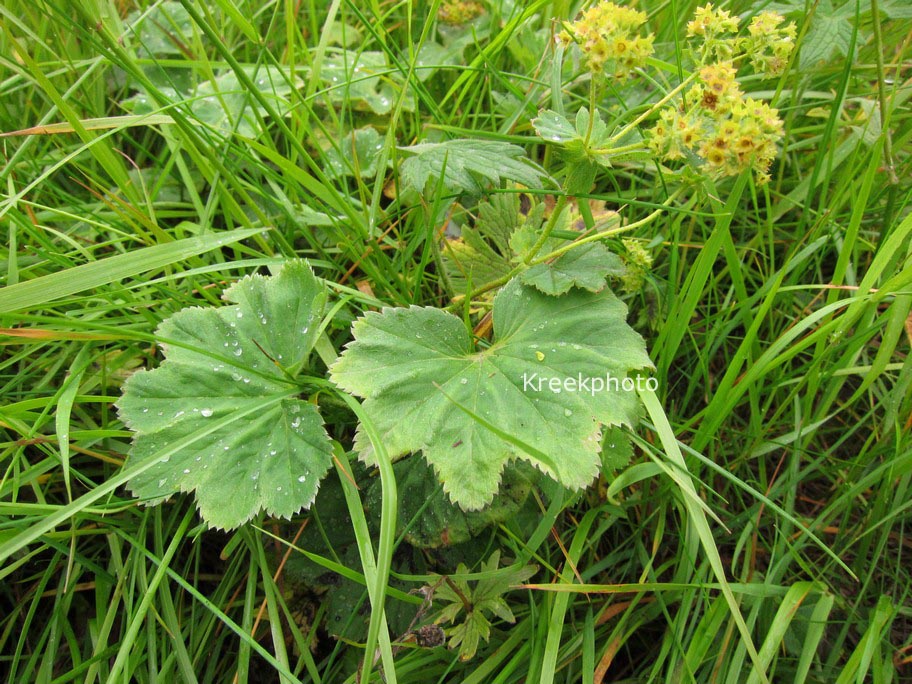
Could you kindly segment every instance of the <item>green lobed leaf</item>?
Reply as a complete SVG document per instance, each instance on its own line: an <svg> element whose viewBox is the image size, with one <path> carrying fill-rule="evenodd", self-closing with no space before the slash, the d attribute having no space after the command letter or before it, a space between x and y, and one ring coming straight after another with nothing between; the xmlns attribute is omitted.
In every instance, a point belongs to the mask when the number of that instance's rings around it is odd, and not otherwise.
<svg viewBox="0 0 912 684"><path fill-rule="evenodd" d="M439 582L434 596L435 600L450 603L438 612L435 623L456 622L463 610L467 610L464 620L448 630L450 648L459 648L460 660L470 660L475 654L481 640L489 641L491 624L487 616L489 612L507 623L515 623L515 617L503 597L513 586L524 583L538 571L537 566L530 565L499 568L500 549L494 551L486 562L482 562L481 571L486 577L478 580L472 589L464 577L469 571L463 562L459 564L455 574L449 577L449 582ZM463 604L468 601L468 608Z"/></svg>
<svg viewBox="0 0 912 684"><path fill-rule="evenodd" d="M346 176L363 178L376 176L377 166L383 145L383 140L379 133L371 126L352 131L340 139L338 148L330 148L326 153L326 159L328 163L327 174L329 178L340 178Z"/></svg>
<svg viewBox="0 0 912 684"><path fill-rule="evenodd" d="M297 397L301 390L294 377L303 369L316 339L326 298L325 290L304 261L291 261L272 277L253 275L239 281L222 295L233 306L183 309L166 320L158 328L166 358L156 370L135 372L125 383L123 396L117 403L121 419L136 433L130 455L131 462L154 458L161 449L178 440L219 424L187 449L163 460L129 481L128 486L136 496L157 503L180 491L195 491L200 513L210 527L235 528L261 511L287 518L314 501L320 480L331 465L331 448L319 413L314 405Z"/></svg>
<svg viewBox="0 0 912 684"><path fill-rule="evenodd" d="M534 128L540 137L545 140L564 144L574 140L580 139L576 129L565 116L552 110L542 110L531 122Z"/></svg>
<svg viewBox="0 0 912 684"><path fill-rule="evenodd" d="M127 18L128 30L130 41L137 44L137 53L145 58L159 56L180 56L185 54L185 46L193 39L193 22L187 10L174 0L165 0L144 12L136 11L130 13Z"/></svg>
<svg viewBox="0 0 912 684"><path fill-rule="evenodd" d="M462 192L477 195L482 194L486 184L498 185L506 179L531 187L539 187L543 181L549 178L545 171L526 158L521 147L505 142L485 140L456 139L438 143L425 143L398 148L413 155L402 163L401 173L404 186L423 192L428 183L438 180L442 173L445 187Z"/></svg>
<svg viewBox="0 0 912 684"><path fill-rule="evenodd" d="M403 86L396 80L397 70L390 65L385 53L377 51L364 51L340 50L329 55L319 74L329 87L328 94L331 101L335 103L355 104L378 115L389 114ZM403 108L408 111L414 110L414 97L408 91L403 101Z"/></svg>
<svg viewBox="0 0 912 684"><path fill-rule="evenodd" d="M847 2L837 8L831 0L820 0L812 19L810 27L801 42L799 65L803 70L835 58L845 58L850 48L853 31L854 3Z"/></svg>
<svg viewBox="0 0 912 684"><path fill-rule="evenodd" d="M549 262L538 264L523 272L520 277L524 284L533 286L546 294L554 296L566 293L573 287L583 288L597 293L606 287L606 279L609 275L620 276L624 274L625 270L622 260L600 243L590 243L576 247Z"/></svg>
<svg viewBox="0 0 912 684"><path fill-rule="evenodd" d="M566 486L577 489L586 486L598 473L602 426L631 425L639 408L635 393L611 384L616 391L570 391L581 379L610 377L620 384L631 370L652 367L642 338L626 324L626 306L606 288L597 294L577 289L561 297L549 297L513 278L495 298L493 310L494 341L488 349L477 349L462 320L439 309L415 307L369 312L353 324L354 339L331 368L332 379L344 389L365 399L364 407L376 425L392 457L421 450L442 481L451 500L466 510L477 510L493 500L504 465L515 458L525 459ZM363 459L371 463L373 456L367 439L359 433L355 444ZM476 421L465 409L497 428L497 432Z"/></svg>
<svg viewBox="0 0 912 684"><path fill-rule="evenodd" d="M452 289L457 293L466 294L470 281L473 289L486 285L507 275L514 266L514 252L511 245L511 240L515 232L525 225L536 235L541 226L544 204L537 204L529 216L524 216L520 209L520 196L515 193L503 193L494 195L478 204L478 218L473 228L468 225L461 227L461 238L446 240L442 263Z"/></svg>

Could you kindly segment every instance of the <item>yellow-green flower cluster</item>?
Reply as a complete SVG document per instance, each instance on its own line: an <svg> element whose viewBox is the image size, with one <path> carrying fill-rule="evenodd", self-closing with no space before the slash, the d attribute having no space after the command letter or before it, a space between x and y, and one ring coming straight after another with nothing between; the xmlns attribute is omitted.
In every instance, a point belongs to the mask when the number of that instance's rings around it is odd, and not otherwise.
<svg viewBox="0 0 912 684"><path fill-rule="evenodd" d="M696 82L685 92L679 106L666 106L659 114L659 120L647 135L649 148L663 160L700 159L708 175L714 178L736 175L750 168L760 183L768 182L770 167L777 153L777 145L783 134L783 124L774 108L745 95L736 79L738 61L749 59L756 73L768 76L782 75L794 47L796 31L794 24L786 24L783 17L773 12L764 12L751 19L746 37L739 37L738 18L708 3L696 10L694 18L687 26L687 36L700 41L695 53L700 65Z"/></svg>
<svg viewBox="0 0 912 684"><path fill-rule="evenodd" d="M647 273L653 264L653 257L640 240L625 237L622 241L626 251L625 261L626 265L626 271L621 281L621 286L625 292L637 292L641 290Z"/></svg>
<svg viewBox="0 0 912 684"><path fill-rule="evenodd" d="M785 18L774 12L763 12L753 18L748 28L749 35L745 41L744 49L750 60L752 65L757 72L767 76L778 76L782 74L788 64L789 57L795 46L796 28L793 22L781 27Z"/></svg>
<svg viewBox="0 0 912 684"><path fill-rule="evenodd" d="M714 176L735 176L745 169L752 168L755 172L758 183L763 184L769 181L769 168L777 153L777 143L783 135L783 126L776 110L766 104L747 97L743 102L737 103L728 118L717 125L711 138L704 141L700 148L700 155L706 162Z"/></svg>
<svg viewBox="0 0 912 684"><path fill-rule="evenodd" d="M795 45L796 28L793 23L784 24L785 18L774 12L763 12L752 19L748 27L748 36L739 38L739 20L723 9L717 9L710 3L696 9L694 19L687 24L687 37L700 41L694 50L699 64L730 61L747 56L756 72L765 76L779 76L784 72Z"/></svg>
<svg viewBox="0 0 912 684"><path fill-rule="evenodd" d="M441 3L437 16L439 21L445 24L456 25L464 24L474 19L482 14L483 8L481 4L472 0L445 0Z"/></svg>
<svg viewBox="0 0 912 684"><path fill-rule="evenodd" d="M573 42L578 44L585 57L588 69L595 75L608 75L621 80L629 78L636 68L644 66L647 58L653 53L653 35L640 36L639 31L646 20L646 13L630 8L620 6L612 2L601 2L584 12L579 20L568 25L567 29L560 34L559 39L566 44Z"/></svg>
<svg viewBox="0 0 912 684"><path fill-rule="evenodd" d="M699 38L700 42L698 50L700 64L715 60L727 61L733 59L740 49L740 42L737 35L739 29L738 20L725 10L715 8L710 2L704 6L697 8L693 20L687 24L687 36L691 38Z"/></svg>
<svg viewBox="0 0 912 684"><path fill-rule="evenodd" d="M732 107L743 98L743 94L736 80L736 71L729 61L703 67L699 72L700 78L699 83L688 91L685 95L685 105L700 108L717 116L721 116L731 111Z"/></svg>
<svg viewBox="0 0 912 684"><path fill-rule="evenodd" d="M728 62L701 68L699 81L686 92L681 107L670 106L660 111L660 120L650 132L648 145L656 155L666 160L682 159L690 152L703 160L711 177L715 178L737 175L746 169L752 169L761 184L769 181L769 168L777 153L777 143L783 135L783 126L777 111L766 104L745 96L736 82L734 69Z"/></svg>

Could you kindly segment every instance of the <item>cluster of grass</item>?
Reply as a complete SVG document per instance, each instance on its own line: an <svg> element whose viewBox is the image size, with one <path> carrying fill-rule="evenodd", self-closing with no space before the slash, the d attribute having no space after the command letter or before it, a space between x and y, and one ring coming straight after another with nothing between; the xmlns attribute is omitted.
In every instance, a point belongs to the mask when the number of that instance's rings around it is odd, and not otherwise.
<svg viewBox="0 0 912 684"><path fill-rule="evenodd" d="M463 662L453 649L381 632L384 668L359 639L332 637L319 596L300 597L283 572L300 552L292 542L308 513L284 526L269 520L228 533L207 531L187 495L156 507L141 507L121 485L131 437L113 408L125 376L159 361L153 331L167 315L190 305L218 305L223 287L249 272L269 272L290 257L306 257L341 305L324 340L330 356L349 340L352 317L377 306L451 305L439 264L441 240L450 221L472 215L477 198L452 195L442 183L423 195L398 193L399 147L427 140L472 138L516 143L553 175L561 175L560 155L536 137L530 122L543 107L576 112L587 94L551 67L556 29L579 12L578 3L489 1L471 24L439 23L440 2L164 1L0 2L0 131L22 133L1 139L0 222L3 232L0 305L0 678L6 681L300 681L501 682L714 681L899 682L912 676L912 583L909 572L912 459L910 198L909 13L901 2L777 4L798 22L800 51L782 78L748 84L779 108L786 132L770 183L759 186L748 175L675 196L653 163L632 162L599 171L590 196L634 223L668 202L662 216L631 231L654 255L643 288L626 296L632 325L646 338L660 389L636 431L634 460L581 495L545 490L533 525L510 521L477 535L475 560L498 548L506 560L538 564L534 585L504 594L516 622L497 621L474 657ZM623 124L679 82L687 66L682 35L697 3L642 1L659 50L641 80L607 89L600 107ZM399 564L389 603L421 603L414 593L433 578ZM327 399L333 437L350 446L354 417ZM426 569L454 573L459 554L426 551ZM345 576L363 584L372 571L353 557ZM368 127L369 150L358 149L351 131ZM733 2L732 12L760 11L764 3ZM343 516L363 546L367 528Z"/></svg>

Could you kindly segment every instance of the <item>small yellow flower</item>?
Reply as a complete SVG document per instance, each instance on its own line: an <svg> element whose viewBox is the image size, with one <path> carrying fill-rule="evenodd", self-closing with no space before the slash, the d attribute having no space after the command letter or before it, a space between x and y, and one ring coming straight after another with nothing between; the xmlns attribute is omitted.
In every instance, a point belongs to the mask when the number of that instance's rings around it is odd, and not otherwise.
<svg viewBox="0 0 912 684"><path fill-rule="evenodd" d="M725 10L715 8L710 2L704 6L697 8L693 20L687 24L687 37L700 39L697 50L699 62L704 64L721 60L731 60L739 52L741 40L736 36L739 30L738 19L733 17Z"/></svg>
<svg viewBox="0 0 912 684"><path fill-rule="evenodd" d="M716 9L710 2L695 10L694 19L687 24L687 33L688 37L703 36L708 36L712 37L727 33L736 33L738 29L737 19L732 17L726 10Z"/></svg>
<svg viewBox="0 0 912 684"><path fill-rule="evenodd" d="M440 6L437 17L439 21L445 24L456 25L464 24L474 19L483 13L483 8L481 4L472 0L444 0Z"/></svg>
<svg viewBox="0 0 912 684"><path fill-rule="evenodd" d="M564 33L578 44L584 55L589 70L598 75L610 75L621 80L629 78L636 68L644 66L653 49L653 35L639 36L638 32L646 20L646 13L630 8L620 6L612 2L601 2L585 11L579 20L569 25Z"/></svg>
<svg viewBox="0 0 912 684"><path fill-rule="evenodd" d="M642 241L632 238L623 238L622 242L625 248L626 273L622 278L622 288L627 292L636 292L640 290L645 280L645 276L653 264L652 254L644 247Z"/></svg>
<svg viewBox="0 0 912 684"><path fill-rule="evenodd" d="M730 65L721 64L705 67L701 72L701 78L706 82L697 85L685 94L683 107L666 106L660 113L659 121L647 136L650 149L658 156L667 160L686 158L688 152L703 159L709 176L715 178L736 175L747 169L753 169L758 183L768 182L770 167L777 154L777 144L785 132L777 111L765 103L744 96L734 79L734 73Z"/></svg>
<svg viewBox="0 0 912 684"><path fill-rule="evenodd" d="M774 12L763 12L753 18L748 28L749 35L745 43L745 52L750 58L752 65L757 72L763 75L772 77L781 75L787 66L789 58L795 46L796 28L793 22L781 27L785 19L780 15Z"/></svg>

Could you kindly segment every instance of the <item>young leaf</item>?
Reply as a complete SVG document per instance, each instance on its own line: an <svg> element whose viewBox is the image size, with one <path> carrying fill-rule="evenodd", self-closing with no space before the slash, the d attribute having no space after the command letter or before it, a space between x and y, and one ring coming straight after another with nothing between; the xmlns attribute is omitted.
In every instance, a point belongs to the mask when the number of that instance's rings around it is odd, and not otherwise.
<svg viewBox="0 0 912 684"><path fill-rule="evenodd" d="M435 468L451 500L467 511L481 508L493 499L504 464L515 458L525 459L569 488L585 487L598 472L602 425L632 424L638 405L634 392L624 391L620 384L630 370L651 367L642 338L625 323L626 307L606 288L597 294L577 289L561 297L549 297L513 278L495 298L493 309L494 341L488 349L476 349L469 331L460 319L439 309L414 307L370 312L353 324L354 339L330 370L334 381L344 389L365 399L364 407L376 425L390 454L396 456L420 450ZM372 460L367 438L359 434L355 444L364 460ZM595 391L588 379L601 380L602 391Z"/></svg>
<svg viewBox="0 0 912 684"><path fill-rule="evenodd" d="M414 155L403 162L401 172L404 186L423 192L427 184L439 178L444 173L444 185L452 190L477 195L482 194L486 183L497 185L504 180L511 180L530 187L539 187L542 181L549 178L546 172L525 157L522 148L506 142L463 139L457 139L439 143L424 143L399 149Z"/></svg>
<svg viewBox="0 0 912 684"><path fill-rule="evenodd" d="M566 117L552 110L542 110L531 122L536 131L541 138L548 141L556 142L565 144L575 140L582 140L575 128Z"/></svg>
<svg viewBox="0 0 912 684"><path fill-rule="evenodd" d="M495 550L482 566L481 571L489 576L476 582L474 588L470 588L468 581L460 576L468 573L468 568L462 563L458 564L456 573L438 584L433 598L450 604L439 611L435 623L455 622L462 612L466 612L464 621L448 630L450 648L459 647L459 658L465 661L473 657L481 640L489 641L490 631L489 613L509 623L515 622L515 618L503 595L510 590L511 586L523 583L537 572L537 566L529 565L518 568L509 567L499 568L500 550Z"/></svg>
<svg viewBox="0 0 912 684"><path fill-rule="evenodd" d="M442 262L451 288L458 294L465 294L470 280L473 288L479 288L507 275L537 244L544 218L545 204L533 202L528 214L521 213L519 196L513 193L493 195L489 200L479 203L478 219L474 227L463 226L460 238L447 240ZM537 288L546 294L559 295L566 293L571 287L580 287L597 293L606 286L606 276L623 276L626 270L621 259L599 242L581 245L550 261L535 265L520 275L523 283ZM556 231L565 234L574 229L571 223L573 213L568 205L555 225ZM566 245L566 240L551 238L538 250L538 254L546 254Z"/></svg>
<svg viewBox="0 0 912 684"><path fill-rule="evenodd" d="M523 226L528 226L530 232L536 237L541 227L544 208L544 204L536 204L527 217L520 212L520 196L515 193L503 193L494 195L478 204L478 219L473 227L463 225L460 238L447 240L442 261L450 285L456 293L465 294L470 280L473 288L479 288L508 274L514 266L514 252L511 245L511 240L515 232Z"/></svg>
<svg viewBox="0 0 912 684"><path fill-rule="evenodd" d="M594 292L600 292L606 285L606 277L610 275L621 276L626 272L621 258L599 243L588 243L575 248L561 255L552 261L535 265L521 274L522 283L536 287L546 294L554 296L564 294L573 287L579 287Z"/></svg>
<svg viewBox="0 0 912 684"><path fill-rule="evenodd" d="M135 496L159 502L179 491L195 491L200 513L210 527L235 528L263 510L273 516L288 517L313 502L320 480L331 465L330 443L315 405L297 398L301 390L293 378L301 371L315 342L327 293L304 261L288 262L275 277L247 276L226 291L223 297L235 305L216 308L186 308L161 323L156 334L164 340L165 361L155 370L137 372L127 380L118 407L121 419L136 433L130 455L131 463L152 458L164 447L197 433L201 435L189 448L163 459L127 484Z"/></svg>
<svg viewBox="0 0 912 684"><path fill-rule="evenodd" d="M627 149L629 145L639 139L639 134L632 132L623 136L618 140L612 140L611 132L597 110L591 115L587 107L580 107L573 125L566 117L550 110L542 110L531 123L540 137L544 140L559 144L563 149L565 158L568 163L567 179L564 183L564 188L569 194L579 193L586 194L589 190L598 166L612 167L615 162L642 157L641 153Z"/></svg>

